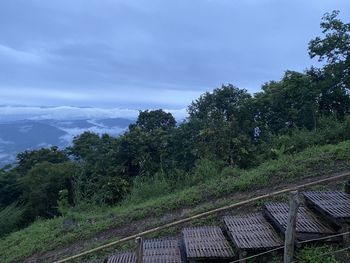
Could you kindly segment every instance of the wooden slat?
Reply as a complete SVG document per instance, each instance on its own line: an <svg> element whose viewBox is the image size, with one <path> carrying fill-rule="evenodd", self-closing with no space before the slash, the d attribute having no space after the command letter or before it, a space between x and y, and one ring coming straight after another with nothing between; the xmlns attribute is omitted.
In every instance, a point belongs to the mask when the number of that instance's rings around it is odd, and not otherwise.
<svg viewBox="0 0 350 263"><path fill-rule="evenodd" d="M225 216L223 219L226 227L231 238L235 245L238 249L247 250L270 249L278 247L283 246L283 242L281 239L271 226L266 220L261 213L252 213L245 215L229 216Z"/></svg>
<svg viewBox="0 0 350 263"><path fill-rule="evenodd" d="M303 193L307 204L311 205L317 209L321 213L325 215L334 222L345 223L350 223L350 195L346 193L339 191L307 191Z"/></svg>
<svg viewBox="0 0 350 263"><path fill-rule="evenodd" d="M123 253L119 253L115 255L109 257L105 262L108 263L136 263L136 257L135 253L131 252L127 252Z"/></svg>
<svg viewBox="0 0 350 263"><path fill-rule="evenodd" d="M312 212L305 207L300 205L298 212L296 230L298 240L303 240L325 236L335 234L335 231L331 227L324 223L314 215L313 216ZM265 216L271 221L276 228L277 228L284 234L286 230L287 224L288 212L289 206L285 203L270 203L265 205L264 212Z"/></svg>
<svg viewBox="0 0 350 263"><path fill-rule="evenodd" d="M155 239L145 240L143 245L144 247L144 258L143 262L146 263L182 263L180 248L180 240L177 238L165 238L161 239Z"/></svg>
<svg viewBox="0 0 350 263"><path fill-rule="evenodd" d="M232 248L224 236L222 230L218 227L209 227L205 227L185 228L182 232L185 246L186 254L187 258L191 260L212 259L231 259L234 255Z"/></svg>

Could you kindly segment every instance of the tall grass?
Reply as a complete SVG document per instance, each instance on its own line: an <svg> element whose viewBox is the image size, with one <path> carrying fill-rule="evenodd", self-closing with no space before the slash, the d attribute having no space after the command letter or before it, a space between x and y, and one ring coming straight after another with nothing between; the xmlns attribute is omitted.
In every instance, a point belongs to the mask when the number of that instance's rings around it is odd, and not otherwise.
<svg viewBox="0 0 350 263"><path fill-rule="evenodd" d="M313 131L296 129L291 132L291 133L274 137L271 143L273 145L272 150L277 157L282 154L290 154L299 152L309 147L320 145L334 144L350 139L350 116L347 116L343 122L340 122L336 119L332 117L324 117L319 120L318 126L317 130Z"/></svg>
<svg viewBox="0 0 350 263"><path fill-rule="evenodd" d="M197 185L202 184L220 176L223 166L221 162L205 159L197 160L197 162L192 172L187 173L180 170L176 170L169 174L161 173L157 173L153 176L149 177L137 177L134 181L130 194L126 196L122 204L135 203L166 195L166 194Z"/></svg>

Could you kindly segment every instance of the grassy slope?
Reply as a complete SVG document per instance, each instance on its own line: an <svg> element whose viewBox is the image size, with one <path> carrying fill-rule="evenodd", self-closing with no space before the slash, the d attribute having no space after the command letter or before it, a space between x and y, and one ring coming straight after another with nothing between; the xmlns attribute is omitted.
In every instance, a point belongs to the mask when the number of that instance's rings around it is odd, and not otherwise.
<svg viewBox="0 0 350 263"><path fill-rule="evenodd" d="M91 237L103 230L127 224L129 222L153 215L159 215L177 208L193 206L200 204L211 198L219 198L238 191L250 191L268 186L273 182L281 182L303 177L316 176L350 170L350 140L334 145L329 145L309 148L302 152L295 155L285 155L276 160L267 161L258 167L250 170L234 170L235 175L223 174L211 177L192 187L178 188L172 193L151 197L140 202L138 198L130 198L118 207L108 208L96 208L73 214L80 225L73 230L68 232L63 231L63 219L59 218L43 221L38 221L25 229L15 232L0 240L0 262L11 262L18 261L35 253L47 251L63 245L72 243L77 240Z"/></svg>

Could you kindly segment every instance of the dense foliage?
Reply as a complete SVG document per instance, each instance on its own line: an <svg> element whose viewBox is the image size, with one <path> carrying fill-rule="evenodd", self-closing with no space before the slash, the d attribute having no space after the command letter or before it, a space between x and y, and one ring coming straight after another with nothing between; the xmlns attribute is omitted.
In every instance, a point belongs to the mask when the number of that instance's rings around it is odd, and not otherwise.
<svg viewBox="0 0 350 263"><path fill-rule="evenodd" d="M253 95L244 90L229 84L205 93L192 103L188 108L189 117L178 125L172 115L160 109L140 111L137 121L121 136L115 137L86 132L75 138L71 146L66 149L51 148L28 151L18 154L16 166L0 168L0 215L1 235L32 222L38 218L50 218L64 214L71 208L88 204L113 205L124 199L135 186L145 183L150 178L164 182L164 188L171 190L167 179L188 180L192 185L223 170L227 174L233 174L236 168L249 168L257 165L267 159L278 159L282 154L298 152L311 145L320 145L350 139L350 98L349 94L350 80L350 24L345 24L337 18L337 12L325 15L321 25L325 37L317 37L309 43L310 56L326 62L322 68L312 68L303 72L286 71L282 79L264 84L261 92ZM14 218L6 221L1 218Z"/></svg>
<svg viewBox="0 0 350 263"><path fill-rule="evenodd" d="M304 248L298 253L297 258L298 262L303 263L312 263L316 262L321 263L337 263L340 261L337 261L334 255L335 248L328 246L322 246L318 247L315 246L311 247L306 247Z"/></svg>

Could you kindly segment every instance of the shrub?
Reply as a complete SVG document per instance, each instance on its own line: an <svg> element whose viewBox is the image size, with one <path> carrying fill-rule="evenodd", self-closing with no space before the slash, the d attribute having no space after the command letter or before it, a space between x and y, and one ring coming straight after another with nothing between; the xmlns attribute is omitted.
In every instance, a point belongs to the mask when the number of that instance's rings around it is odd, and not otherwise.
<svg viewBox="0 0 350 263"><path fill-rule="evenodd" d="M174 169L167 173L159 172L150 177L146 176L139 176L134 179L132 187L130 193L126 197L126 202L136 202L158 197L178 189L182 189L196 185L204 182L214 178L220 176L222 168L224 164L222 161L206 159L201 159L197 161L195 166L191 173L187 173L179 169Z"/></svg>
<svg viewBox="0 0 350 263"><path fill-rule="evenodd" d="M16 230L23 218L24 209L20 207L17 207L15 203L14 203L10 205L1 210L0 211L0 237L5 235Z"/></svg>
<svg viewBox="0 0 350 263"><path fill-rule="evenodd" d="M278 157L283 154L292 154L301 151L311 145L315 145L320 144L320 139L321 141L320 135L316 132L312 132L305 130L295 130L289 135L284 135L276 136L273 140L272 144L273 146L271 150L274 158Z"/></svg>
<svg viewBox="0 0 350 263"><path fill-rule="evenodd" d="M127 197L127 201L142 201L153 197L157 197L167 193L172 190L174 190L172 187L171 180L165 177L164 173L157 173L153 176L149 177L143 177L139 176L134 179L132 187L130 193Z"/></svg>
<svg viewBox="0 0 350 263"><path fill-rule="evenodd" d="M221 176L225 178L228 177L238 177L241 173L239 169L231 166L226 166L228 167L223 168L221 172Z"/></svg>
<svg viewBox="0 0 350 263"><path fill-rule="evenodd" d="M66 215L68 211L71 206L69 203L69 193L67 189L62 189L64 190L60 190L58 195L59 195L57 203L58 206L57 207L58 211L64 216Z"/></svg>
<svg viewBox="0 0 350 263"><path fill-rule="evenodd" d="M203 182L211 178L217 177L220 173L223 167L224 163L218 160L203 159L199 159L196 163L193 172L193 177L194 183L198 183Z"/></svg>
<svg viewBox="0 0 350 263"><path fill-rule="evenodd" d="M308 147L317 145L334 144L338 143L345 140L350 139L350 116L347 116L343 122L341 122L335 118L331 117L326 117L320 118L317 130L316 131L312 131L296 129L287 134L274 136L271 142L270 158L271 157L275 159L284 154L293 154L302 151Z"/></svg>
<svg viewBox="0 0 350 263"><path fill-rule="evenodd" d="M103 184L101 188L100 194L101 198L101 203L104 203L112 205L122 200L122 199L130 190L130 186L128 182L124 179L119 177L110 177L103 180Z"/></svg>
<svg viewBox="0 0 350 263"><path fill-rule="evenodd" d="M25 203L26 210L25 215L27 222L30 222L38 217L49 218L58 215L57 206L57 202L59 198L59 193L62 189L66 189L70 192L71 186L70 179L75 167L74 163L70 163L70 162L55 164L47 162L43 162L35 165L28 173L28 174L20 179L20 185L23 192L22 199Z"/></svg>
<svg viewBox="0 0 350 263"><path fill-rule="evenodd" d="M321 263L338 263L333 254L331 254L334 250L332 247L328 246L323 246L317 247L313 246L309 246L302 249L297 255L297 261L300 263L316 263L314 262Z"/></svg>
<svg viewBox="0 0 350 263"><path fill-rule="evenodd" d="M345 123L348 121L341 122L336 119L337 118L331 117L324 117L319 120L319 124L318 131L320 133L322 140L322 144L326 144L330 143L333 144L343 140L346 136L344 135L349 132L344 130Z"/></svg>

